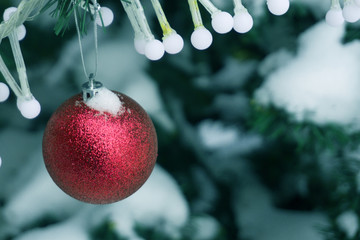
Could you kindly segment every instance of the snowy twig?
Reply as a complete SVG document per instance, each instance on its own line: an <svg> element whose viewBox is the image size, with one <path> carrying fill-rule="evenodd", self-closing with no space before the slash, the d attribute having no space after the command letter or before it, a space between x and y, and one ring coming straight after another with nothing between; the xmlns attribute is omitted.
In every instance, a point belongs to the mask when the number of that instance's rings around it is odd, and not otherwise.
<svg viewBox="0 0 360 240"><path fill-rule="evenodd" d="M187 121L184 111L182 102L170 92L165 95L168 103L170 107L174 121L181 131L180 133L180 137L184 144L190 148L196 156L199 161L198 162L212 179L217 188L220 193L221 199L218 199L218 204L215 205L213 210L216 212L217 208L221 208L227 212L222 216L222 221L225 221L224 225L227 225L228 229L227 235L232 239L238 239L238 230L236 224L235 217L231 202L232 196L231 190L223 180L221 174L214 168L210 168L208 164L211 158L215 158L217 157L207 152L202 145L200 137L194 132L196 132L192 125ZM215 159L215 162L223 160L221 159Z"/></svg>

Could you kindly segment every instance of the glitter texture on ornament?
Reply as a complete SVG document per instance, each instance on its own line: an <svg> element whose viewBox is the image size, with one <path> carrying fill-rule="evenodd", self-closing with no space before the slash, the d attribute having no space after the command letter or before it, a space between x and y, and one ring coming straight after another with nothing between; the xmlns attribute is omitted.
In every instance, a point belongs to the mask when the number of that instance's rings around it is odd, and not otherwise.
<svg viewBox="0 0 360 240"><path fill-rule="evenodd" d="M151 120L145 111L135 101L123 94L115 93L123 104L125 111L115 116L107 112L102 113L89 107L84 103L80 94L69 99L58 108L49 121L44 133L43 144L43 154L46 168L56 184L65 192L76 199L93 204L103 204L115 202L123 199L132 194L141 187L150 175L155 164L157 155L157 136Z"/></svg>

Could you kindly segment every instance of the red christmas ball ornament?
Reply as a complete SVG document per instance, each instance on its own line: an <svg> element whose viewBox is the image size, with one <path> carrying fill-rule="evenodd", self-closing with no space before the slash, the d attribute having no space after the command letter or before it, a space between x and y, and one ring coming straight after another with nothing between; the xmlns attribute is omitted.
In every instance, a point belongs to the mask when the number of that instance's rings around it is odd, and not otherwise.
<svg viewBox="0 0 360 240"><path fill-rule="evenodd" d="M107 204L121 200L131 195L143 185L150 175L154 167L157 156L157 136L151 119L142 107L131 98L119 92L112 92L103 87L93 99L85 101L81 93L69 99L60 106L51 117L46 127L43 139L43 156L46 167L54 182L67 194L81 201L94 204ZM107 105L111 106L107 110Z"/></svg>

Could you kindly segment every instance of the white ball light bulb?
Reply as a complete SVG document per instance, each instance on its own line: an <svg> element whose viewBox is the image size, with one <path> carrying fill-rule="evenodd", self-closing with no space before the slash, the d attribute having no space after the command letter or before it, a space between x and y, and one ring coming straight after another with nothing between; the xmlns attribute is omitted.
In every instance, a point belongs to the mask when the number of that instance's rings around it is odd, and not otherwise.
<svg viewBox="0 0 360 240"><path fill-rule="evenodd" d="M17 33L18 40L20 41L24 39L26 35L26 29L24 25L23 24L21 25L16 29Z"/></svg>
<svg viewBox="0 0 360 240"><path fill-rule="evenodd" d="M325 19L327 24L329 24L331 26L336 27L340 26L344 23L344 19L341 8L331 8L326 14Z"/></svg>
<svg viewBox="0 0 360 240"><path fill-rule="evenodd" d="M26 34L26 29L24 25L22 23L16 30L17 36L19 41L23 40L25 38ZM9 7L4 11L3 16L4 21L8 21L13 14L17 11L17 8L15 7Z"/></svg>
<svg viewBox="0 0 360 240"><path fill-rule="evenodd" d="M353 23L359 20L360 18L360 8L353 2L348 3L350 4L345 4L345 5L342 11L342 14L346 22Z"/></svg>
<svg viewBox="0 0 360 240"><path fill-rule="evenodd" d="M150 41L145 45L145 56L149 59L154 61L157 60L161 59L165 52L164 46L162 42L158 40L155 39Z"/></svg>
<svg viewBox="0 0 360 240"><path fill-rule="evenodd" d="M32 119L36 117L40 114L41 108L40 103L33 97L30 99L22 99L18 98L17 101L17 106L23 116L28 119Z"/></svg>
<svg viewBox="0 0 360 240"><path fill-rule="evenodd" d="M211 17L212 17L212 19L211 23L213 28L216 32L220 34L224 34L229 32L232 30L234 23L232 16L227 12L222 11L214 13Z"/></svg>
<svg viewBox="0 0 360 240"><path fill-rule="evenodd" d="M197 27L193 32L190 39L192 44L196 49L200 50L204 50L208 48L212 44L213 38L209 30L208 30L204 27Z"/></svg>
<svg viewBox="0 0 360 240"><path fill-rule="evenodd" d="M183 48L184 44L184 40L183 39L180 35L175 32L173 32L173 33L163 38L163 44L166 52L170 54L176 54L180 52Z"/></svg>
<svg viewBox="0 0 360 240"><path fill-rule="evenodd" d="M245 33L251 30L253 26L253 20L252 16L247 12L249 11L243 11L239 13L237 13L235 14L234 19L234 30L239 33Z"/></svg>
<svg viewBox="0 0 360 240"><path fill-rule="evenodd" d="M5 83L0 82L0 102L3 102L7 100L10 94L10 91L8 87Z"/></svg>
<svg viewBox="0 0 360 240"><path fill-rule="evenodd" d="M17 11L17 8L15 7L10 7L8 8L4 11L3 16L4 21L8 21L13 13Z"/></svg>
<svg viewBox="0 0 360 240"><path fill-rule="evenodd" d="M104 24L105 27L109 26L113 21L114 17L114 15L111 9L106 7L101 7L99 11L100 13L96 16L96 20L95 20L97 25L102 26ZM101 17L100 16L101 13ZM102 21L101 19L102 17Z"/></svg>
<svg viewBox="0 0 360 240"><path fill-rule="evenodd" d="M288 10L290 6L290 1L288 0L267 0L267 5L268 9L272 14L280 16L281 15L285 14Z"/></svg>
<svg viewBox="0 0 360 240"><path fill-rule="evenodd" d="M145 53L145 47L147 43L147 42L144 38L140 38L136 37L134 39L134 45L135 49L139 54L144 55Z"/></svg>

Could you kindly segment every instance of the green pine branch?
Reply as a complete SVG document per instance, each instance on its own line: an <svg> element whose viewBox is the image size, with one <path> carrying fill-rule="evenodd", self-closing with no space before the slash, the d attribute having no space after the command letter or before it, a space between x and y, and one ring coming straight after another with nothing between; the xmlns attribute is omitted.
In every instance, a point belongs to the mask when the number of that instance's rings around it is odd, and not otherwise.
<svg viewBox="0 0 360 240"><path fill-rule="evenodd" d="M89 0L85 0L84 2L80 0L50 0L45 6L42 11L43 12L56 5L55 9L50 13L51 16L57 19L54 29L56 35L62 35L68 28L68 26L73 17L74 11L77 11L77 15L79 19L79 27L82 34L86 33L86 20L89 14L92 19L92 15L90 9L90 4L91 4ZM85 10L81 15L79 9L81 6Z"/></svg>
<svg viewBox="0 0 360 240"><path fill-rule="evenodd" d="M252 113L248 123L250 128L265 136L270 140L275 140L282 139L296 144L298 153L306 151L313 152L317 150L321 151L325 149L331 150L335 153L341 151L345 148L354 149L360 144L360 132L348 132L347 127L334 124L329 124L319 125L310 121L298 122L292 119L290 115L284 111L273 106L264 107L254 101L251 103Z"/></svg>
<svg viewBox="0 0 360 240"><path fill-rule="evenodd" d="M68 26L73 17L74 11L76 11L78 18L80 31L82 35L86 33L86 21L89 15L91 20L93 20L93 16L91 13L92 0L50 0L45 6L42 11L43 12L47 10L56 5L55 9L50 13L52 17L56 18L57 20L56 24L54 28L56 35L63 35L68 28ZM132 0L120 0L130 4ZM84 8L84 11L80 12L79 9Z"/></svg>
<svg viewBox="0 0 360 240"><path fill-rule="evenodd" d="M89 15L91 20L94 20L90 10L92 6L92 0L22 0L18 6L18 10L12 15L8 21L0 23L0 44L2 39L7 37L11 32L26 21L30 21L35 19L39 14L44 12L52 8L56 5L56 7L51 11L50 15L58 20L54 28L56 35L63 34L68 28L68 26L73 17L74 11L77 11L77 15L79 19L79 27L82 34L86 34L86 20ZM120 0L130 4L132 0ZM78 10L81 8L85 10L82 11Z"/></svg>

